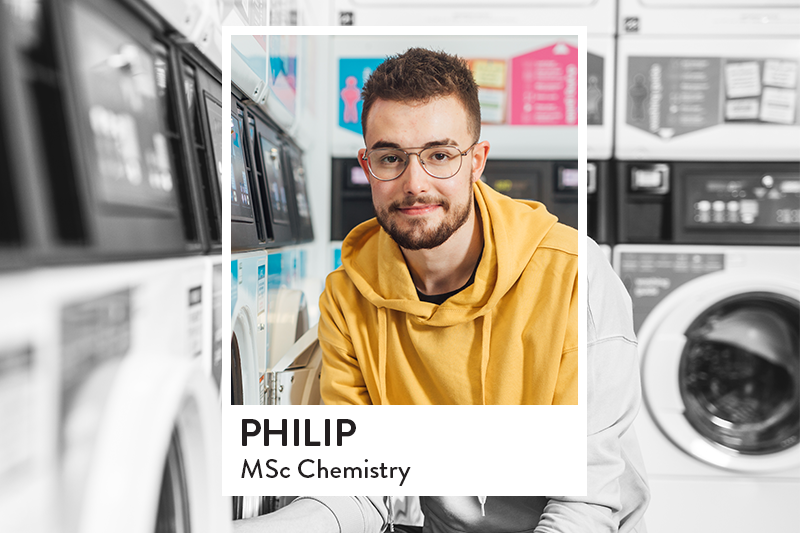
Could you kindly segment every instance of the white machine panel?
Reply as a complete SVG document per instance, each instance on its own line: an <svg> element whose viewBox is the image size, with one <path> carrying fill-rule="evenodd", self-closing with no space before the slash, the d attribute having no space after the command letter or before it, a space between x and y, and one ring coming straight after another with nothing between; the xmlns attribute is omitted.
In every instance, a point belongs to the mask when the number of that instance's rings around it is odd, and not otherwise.
<svg viewBox="0 0 800 533"><path fill-rule="evenodd" d="M490 2L474 0L440 0L434 3L426 0L336 0L333 11L333 25L373 25L413 26L426 25L436 26L449 25L490 25L494 26L523 25L551 26L564 25L586 26L589 34L613 34L615 30L616 0L502 0L498 2Z"/></svg>
<svg viewBox="0 0 800 533"><path fill-rule="evenodd" d="M791 161L797 159L800 142L800 119L798 73L800 69L800 39L681 39L621 37L619 41L616 117L616 156L621 159L639 160L656 159L723 161Z"/></svg>
<svg viewBox="0 0 800 533"><path fill-rule="evenodd" d="M334 63L332 67L333 80L340 79L339 60L346 58L362 58L366 56L380 60L389 55L401 53L411 46L441 49L458 54L466 59L505 59L508 63L514 57L561 43L577 46L577 38L573 36L560 37L556 36L460 37L423 36L403 37L333 37L333 51ZM578 155L578 125L536 126L483 124L481 138L491 141L491 156L495 158L512 159L575 159ZM352 157L364 146L361 134L340 127L338 116L340 95L331 90L331 106L333 131L331 137L333 157Z"/></svg>
<svg viewBox="0 0 800 533"><path fill-rule="evenodd" d="M693 35L705 37L711 35L743 36L748 35L791 36L800 34L800 4L794 0L619 0L619 16L618 31L620 35L632 34L655 35Z"/></svg>

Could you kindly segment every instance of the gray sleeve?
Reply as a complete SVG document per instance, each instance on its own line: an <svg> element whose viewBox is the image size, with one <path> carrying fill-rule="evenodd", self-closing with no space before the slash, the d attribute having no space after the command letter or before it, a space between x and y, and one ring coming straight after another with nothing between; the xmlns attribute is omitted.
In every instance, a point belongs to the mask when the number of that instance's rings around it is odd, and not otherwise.
<svg viewBox="0 0 800 533"><path fill-rule="evenodd" d="M317 501L327 508L335 517L339 525L339 533L378 533L383 531L388 523L388 507L384 496L305 496L297 499L307 499Z"/></svg>
<svg viewBox="0 0 800 533"><path fill-rule="evenodd" d="M637 441L632 428L633 421L638 411L641 397L637 345L633 330L630 299L622 284L594 242L589 241L589 289L587 320L587 480L588 495L584 497L550 497L535 533L642 531L639 523L649 500L649 492Z"/></svg>

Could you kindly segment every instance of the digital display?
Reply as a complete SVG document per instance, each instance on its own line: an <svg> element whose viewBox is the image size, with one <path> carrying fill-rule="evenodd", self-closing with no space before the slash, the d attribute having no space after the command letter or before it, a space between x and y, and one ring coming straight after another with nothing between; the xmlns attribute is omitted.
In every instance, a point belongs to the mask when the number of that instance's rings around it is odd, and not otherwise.
<svg viewBox="0 0 800 533"><path fill-rule="evenodd" d="M569 168L561 167L559 170L559 190L573 189L577 189L579 185L579 176L577 168Z"/></svg>
<svg viewBox="0 0 800 533"><path fill-rule="evenodd" d="M223 122L222 115L223 111L221 106L217 101L206 95L206 112L209 126L211 130L212 146L212 151L220 184L220 190L222 190L222 140Z"/></svg>
<svg viewBox="0 0 800 533"><path fill-rule="evenodd" d="M243 219L249 221L253 220L252 200L248 182L246 168L244 160L243 139L241 134L242 128L241 120L237 117L231 114L231 213L232 219Z"/></svg>
<svg viewBox="0 0 800 533"><path fill-rule="evenodd" d="M167 63L127 34L123 29L78 3L74 18L78 64L75 70L85 103L85 110L93 139L94 176L101 199L106 203L173 213L178 211L176 176L165 122L166 110L160 94L165 94L168 77L166 70Z"/></svg>
<svg viewBox="0 0 800 533"><path fill-rule="evenodd" d="M266 176L270 202L271 202L273 223L280 223L288 225L290 220L286 190L281 163L280 152L280 148L272 143L263 136L260 136L260 140L263 164Z"/></svg>
<svg viewBox="0 0 800 533"><path fill-rule="evenodd" d="M298 216L301 218L304 224L311 224L310 209L306 187L305 170L302 164L302 157L299 153L291 152L291 157L292 171Z"/></svg>
<svg viewBox="0 0 800 533"><path fill-rule="evenodd" d="M353 185L369 185L369 181L366 174L360 165L357 165L351 168L350 177L350 183Z"/></svg>

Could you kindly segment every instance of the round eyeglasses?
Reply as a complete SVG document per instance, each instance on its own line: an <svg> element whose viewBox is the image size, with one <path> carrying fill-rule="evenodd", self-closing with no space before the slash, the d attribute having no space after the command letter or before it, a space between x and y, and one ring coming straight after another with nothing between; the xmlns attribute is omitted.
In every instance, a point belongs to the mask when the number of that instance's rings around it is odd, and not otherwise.
<svg viewBox="0 0 800 533"><path fill-rule="evenodd" d="M418 157L420 164L427 174L438 179L447 179L457 175L462 165L462 160L477 143L475 143L463 152L457 147L448 145L442 146L434 146L423 149L418 152L410 152L397 148L376 148L366 153L361 159L366 161L371 175L376 179L382 181L389 181L399 178L409 165L410 156L414 155Z"/></svg>

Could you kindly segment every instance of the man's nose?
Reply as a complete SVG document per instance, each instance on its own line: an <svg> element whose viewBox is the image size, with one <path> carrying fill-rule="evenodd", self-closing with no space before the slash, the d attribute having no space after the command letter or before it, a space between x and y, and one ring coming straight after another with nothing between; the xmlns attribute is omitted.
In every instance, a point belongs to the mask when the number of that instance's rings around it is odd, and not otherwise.
<svg viewBox="0 0 800 533"><path fill-rule="evenodd" d="M400 179L404 180L404 192L409 195L415 196L428 191L430 184L430 177L423 167L419 154L411 153L408 165Z"/></svg>

